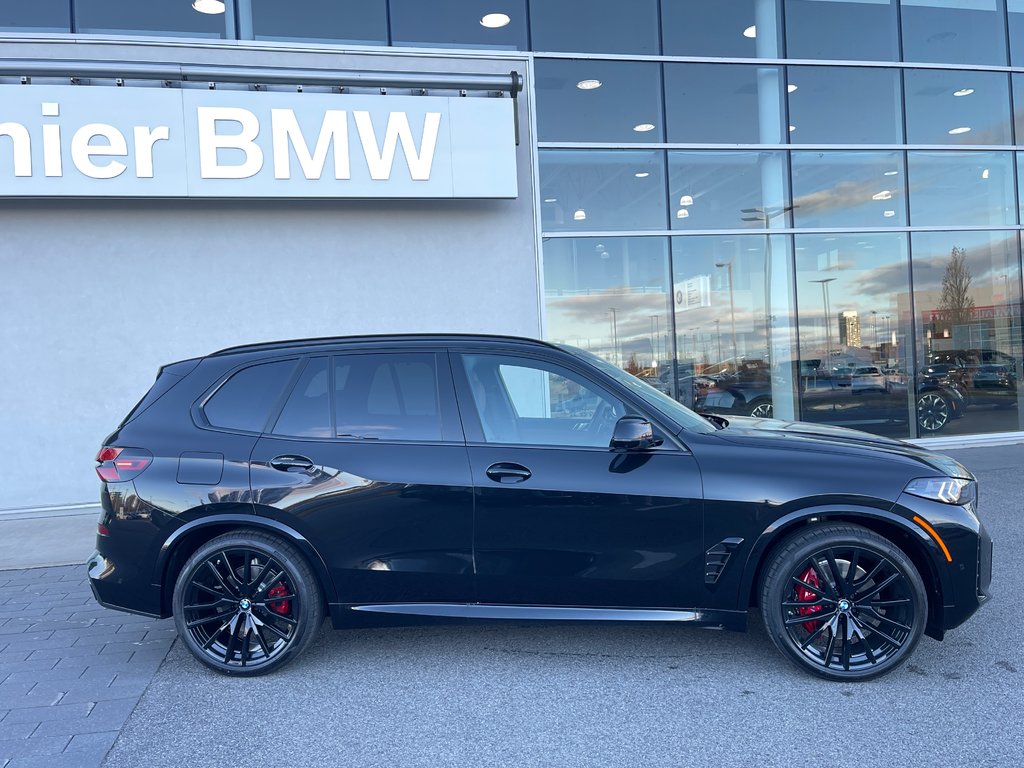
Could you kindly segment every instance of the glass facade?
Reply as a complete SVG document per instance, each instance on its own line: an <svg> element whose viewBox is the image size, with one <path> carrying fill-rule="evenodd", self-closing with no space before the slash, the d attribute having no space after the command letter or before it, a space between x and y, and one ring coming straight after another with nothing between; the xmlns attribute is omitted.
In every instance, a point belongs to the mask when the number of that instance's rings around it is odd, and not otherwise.
<svg viewBox="0 0 1024 768"><path fill-rule="evenodd" d="M898 438L1024 430L1018 385L1023 374L1021 252L1024 196L1024 0L455 0L427 4L413 0L301 0L285 5L267 0L198 0L171 5L104 0L43 1L0 11L2 30L302 41L327 44L529 52L537 128L538 184L547 338L587 348L691 406L723 414L785 417L856 427Z"/></svg>

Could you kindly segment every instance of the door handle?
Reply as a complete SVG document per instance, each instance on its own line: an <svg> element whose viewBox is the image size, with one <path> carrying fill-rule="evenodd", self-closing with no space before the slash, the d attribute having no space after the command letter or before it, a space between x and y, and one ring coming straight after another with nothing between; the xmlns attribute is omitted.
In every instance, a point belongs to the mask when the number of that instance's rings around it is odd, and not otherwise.
<svg viewBox="0 0 1024 768"><path fill-rule="evenodd" d="M527 468L519 464L502 462L493 464L486 470L486 474L490 479L500 483L508 484L522 482L528 479L532 476L532 472Z"/></svg>
<svg viewBox="0 0 1024 768"><path fill-rule="evenodd" d="M271 459L269 463L271 467L283 471L295 471L311 469L314 465L313 461L306 457L298 455L282 455Z"/></svg>

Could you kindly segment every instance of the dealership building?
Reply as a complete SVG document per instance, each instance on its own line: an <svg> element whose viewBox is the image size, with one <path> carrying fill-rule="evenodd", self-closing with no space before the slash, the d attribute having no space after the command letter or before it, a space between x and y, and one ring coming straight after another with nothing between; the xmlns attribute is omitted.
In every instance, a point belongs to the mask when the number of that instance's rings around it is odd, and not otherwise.
<svg viewBox="0 0 1024 768"><path fill-rule="evenodd" d="M96 499L92 458L102 441L147 389L160 365L238 344L282 338L427 331L503 333L543 338L587 348L689 404L723 413L816 421L942 445L1024 440L1022 317L1022 224L1024 220L1024 0L161 0L39 0L0 5L0 328L5 361L0 379L0 431L16 457L6 473L0 511L75 508Z"/></svg>

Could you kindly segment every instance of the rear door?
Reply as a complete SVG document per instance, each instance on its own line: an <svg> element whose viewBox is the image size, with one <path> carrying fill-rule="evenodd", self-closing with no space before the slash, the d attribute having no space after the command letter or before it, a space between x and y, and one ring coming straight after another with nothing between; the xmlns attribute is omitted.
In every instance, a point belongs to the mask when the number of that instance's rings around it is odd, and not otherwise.
<svg viewBox="0 0 1024 768"><path fill-rule="evenodd" d="M455 401L447 352L432 348L343 352L306 358L269 431L258 440L251 459L251 480L257 512L280 519L298 529L322 553L342 603L431 602L465 602L473 599L471 475Z"/></svg>

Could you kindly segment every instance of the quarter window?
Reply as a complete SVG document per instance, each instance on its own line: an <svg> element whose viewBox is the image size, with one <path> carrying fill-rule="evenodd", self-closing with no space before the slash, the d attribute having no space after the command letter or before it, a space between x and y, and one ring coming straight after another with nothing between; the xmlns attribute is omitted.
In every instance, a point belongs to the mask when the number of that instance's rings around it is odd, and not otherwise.
<svg viewBox="0 0 1024 768"><path fill-rule="evenodd" d="M206 419L213 426L251 432L262 432L270 415L270 411L280 395L295 365L294 359L254 365L237 372L215 392L203 408Z"/></svg>
<svg viewBox="0 0 1024 768"><path fill-rule="evenodd" d="M336 436L350 438L423 441L437 441L443 439L438 393L436 356L429 353L407 354L357 354L334 357Z"/></svg>

